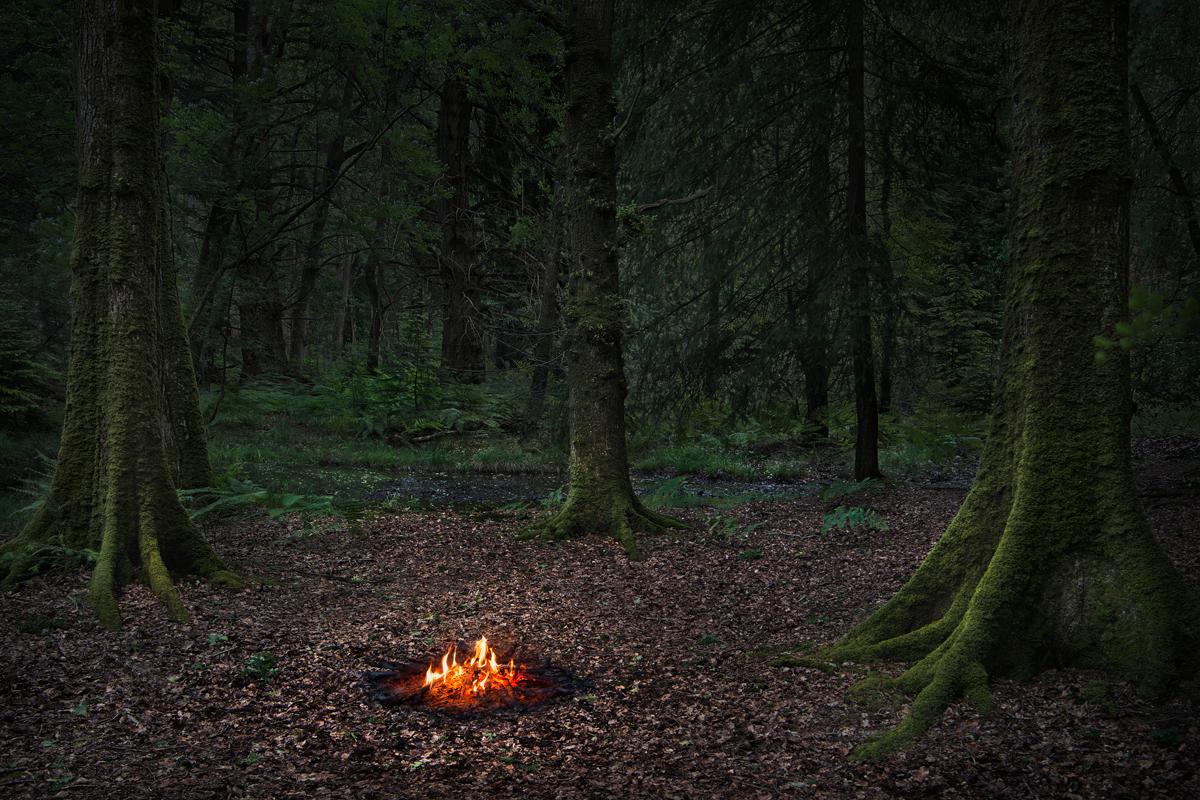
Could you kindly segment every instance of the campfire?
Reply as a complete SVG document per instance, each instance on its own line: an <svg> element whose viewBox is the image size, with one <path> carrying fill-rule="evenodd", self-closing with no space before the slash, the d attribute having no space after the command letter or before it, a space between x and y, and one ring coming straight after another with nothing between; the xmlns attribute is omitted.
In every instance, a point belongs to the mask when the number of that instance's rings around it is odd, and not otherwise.
<svg viewBox="0 0 1200 800"><path fill-rule="evenodd" d="M574 685L569 674L547 663L536 667L517 662L512 651L500 657L484 635L469 648L452 643L439 658L388 664L388 669L366 673L366 681L372 698L387 705L400 705L459 713L487 711L538 704L554 697L573 693Z"/></svg>

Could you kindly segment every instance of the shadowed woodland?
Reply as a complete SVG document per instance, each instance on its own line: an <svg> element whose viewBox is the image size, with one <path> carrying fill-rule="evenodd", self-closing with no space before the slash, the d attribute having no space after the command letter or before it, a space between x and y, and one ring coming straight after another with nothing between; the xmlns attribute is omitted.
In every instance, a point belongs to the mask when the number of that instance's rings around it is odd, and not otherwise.
<svg viewBox="0 0 1200 800"><path fill-rule="evenodd" d="M1185 0L1009 0L1005 2L479 0L13 0L0 13L0 165L6 189L0 204L0 790L10 797L1196 797L1200 789L1200 106L1200 8Z"/></svg>

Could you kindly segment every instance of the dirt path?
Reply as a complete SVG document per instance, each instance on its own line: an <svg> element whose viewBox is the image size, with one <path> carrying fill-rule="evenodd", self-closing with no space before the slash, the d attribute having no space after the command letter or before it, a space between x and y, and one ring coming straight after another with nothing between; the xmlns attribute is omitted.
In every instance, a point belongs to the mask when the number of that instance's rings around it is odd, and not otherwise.
<svg viewBox="0 0 1200 800"><path fill-rule="evenodd" d="M647 541L645 563L629 564L616 544L595 539L553 548L515 540L529 512L462 515L451 511L401 514L367 522L359 529L306 535L280 524L227 525L210 531L220 550L254 573L279 577L281 584L235 593L187 583L183 593L196 618L187 626L167 623L146 590L130 589L122 603L127 625L117 635L100 631L80 601L87 579L54 577L0 597L0 797L299 797L685 798L754 797L1199 797L1200 723L1186 706L1146 707L1090 674L1052 672L1027 685L999 684L997 712L985 717L957 706L911 751L868 765L845 758L871 731L896 721L897 710L868 711L844 699L861 669L834 674L770 666L762 651L797 642L824 643L897 588L952 517L962 491L900 485L869 498L891 529L866 535L819 534L824 504L815 498L753 503L725 513L739 520L764 522L744 540L728 544L702 531ZM379 660L438 652L446 641L480 635L515 641L589 679L589 691L531 714L464 720L377 707L367 702L358 676ZM1200 441L1163 441L1140 446L1147 506L1165 547L1193 582L1200 574L1200 504L1191 489L1200 459ZM278 675L268 681L244 674L249 657L265 651L277 658Z"/></svg>

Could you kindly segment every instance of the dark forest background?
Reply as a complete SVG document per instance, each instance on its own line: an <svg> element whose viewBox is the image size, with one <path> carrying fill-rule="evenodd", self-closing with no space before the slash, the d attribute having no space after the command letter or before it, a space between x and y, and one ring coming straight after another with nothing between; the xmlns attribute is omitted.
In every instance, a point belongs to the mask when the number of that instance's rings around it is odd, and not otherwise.
<svg viewBox="0 0 1200 800"><path fill-rule="evenodd" d="M468 473L555 471L566 461L567 418L559 304L565 274L562 39L536 3L462 0L223 0L163 5L166 173L172 241L215 470L230 490L362 495L379 473L408 467ZM849 448L855 435L849 318L864 295L850 290L845 253L848 111L841 15L825 3L707 1L620 4L616 35L618 192L632 463L639 470L786 481L820 450ZM997 369L1009 212L1009 20L992 4L907 0L866 6L866 170L871 332L880 409L881 469L890 476L933 471L980 444ZM69 4L24 0L6 4L0 29L0 175L0 489L2 533L18 532L48 474L62 417L75 179ZM1144 0L1133 5L1130 59L1134 157L1131 322L1096 340L1097 358L1113 347L1132 351L1137 435L1200 428L1195 398L1200 386L1200 228L1196 195L1200 166L1200 6Z"/></svg>

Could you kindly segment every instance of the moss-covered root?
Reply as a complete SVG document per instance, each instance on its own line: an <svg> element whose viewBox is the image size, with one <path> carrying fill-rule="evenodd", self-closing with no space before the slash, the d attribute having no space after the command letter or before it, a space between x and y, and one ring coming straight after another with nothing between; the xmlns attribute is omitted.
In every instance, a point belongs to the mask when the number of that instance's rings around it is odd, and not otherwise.
<svg viewBox="0 0 1200 800"><path fill-rule="evenodd" d="M611 535L619 541L631 560L642 560L643 556L636 540L636 532L655 533L670 529L686 529L686 524L678 520L649 510L633 495L620 494L604 503L588 503L570 497L559 512L531 531L533 536L553 540L559 540L596 533Z"/></svg>
<svg viewBox="0 0 1200 800"><path fill-rule="evenodd" d="M855 756L862 759L872 759L901 749L927 731L949 705L961 698L966 698L977 710L986 711L991 709L992 701L988 686L988 675L982 664L952 649L938 659L928 682L917 695L908 713L899 725L877 736L856 749ZM888 689L903 689L907 681L905 675L895 680L868 678L870 691L877 695L885 694ZM864 686L859 691L866 691L868 687Z"/></svg>
<svg viewBox="0 0 1200 800"><path fill-rule="evenodd" d="M158 496L146 486L140 493L136 543L124 540L115 514L107 515L103 526L99 554L89 587L89 602L103 625L110 629L120 628L121 619L117 603L117 594L121 586L135 578L149 587L175 621L184 622L190 618L171 575L195 575L226 586L240 588L245 582L228 569L169 496Z"/></svg>

